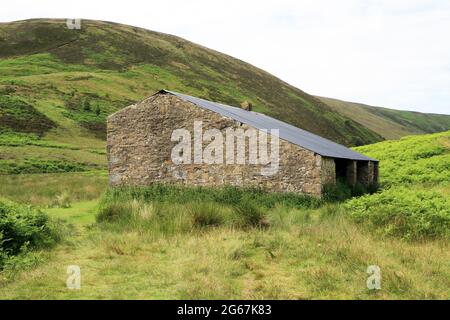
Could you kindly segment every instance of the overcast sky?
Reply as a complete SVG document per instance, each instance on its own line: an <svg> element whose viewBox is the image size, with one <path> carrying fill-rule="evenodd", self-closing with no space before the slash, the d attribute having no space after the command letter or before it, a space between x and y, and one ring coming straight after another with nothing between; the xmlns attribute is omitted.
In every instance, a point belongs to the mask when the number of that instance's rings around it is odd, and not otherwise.
<svg viewBox="0 0 450 320"><path fill-rule="evenodd" d="M311 94L400 109L450 114L450 0L444 0L280 0L276 1L214 0L121 1L77 0L15 0L2 3L0 11L0 21L5 22L22 19L43 17L52 18L82 18L114 21L172 34L228 54L262 68L293 85Z"/></svg>

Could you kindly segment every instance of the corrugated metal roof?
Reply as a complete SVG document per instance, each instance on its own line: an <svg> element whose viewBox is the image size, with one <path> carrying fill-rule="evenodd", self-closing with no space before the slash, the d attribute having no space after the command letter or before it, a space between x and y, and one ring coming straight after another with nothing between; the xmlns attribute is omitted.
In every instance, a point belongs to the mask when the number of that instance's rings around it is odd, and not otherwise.
<svg viewBox="0 0 450 320"><path fill-rule="evenodd" d="M185 101L188 101L200 107L220 114L251 126L258 129L278 129L280 138L321 155L327 157L349 159L353 160L378 161L356 152L346 147L319 136L306 131L284 122L259 113L206 100L175 92L162 90L158 93L168 93L176 96Z"/></svg>

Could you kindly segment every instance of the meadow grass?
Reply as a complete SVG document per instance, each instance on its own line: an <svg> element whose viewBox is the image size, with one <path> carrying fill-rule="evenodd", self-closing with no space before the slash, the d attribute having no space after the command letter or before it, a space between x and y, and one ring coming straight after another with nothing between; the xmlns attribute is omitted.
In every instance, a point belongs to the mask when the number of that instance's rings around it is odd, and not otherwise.
<svg viewBox="0 0 450 320"><path fill-rule="evenodd" d="M299 299L448 299L450 295L450 251L448 237L448 181L445 175L432 183L425 177L417 182L399 181L395 175L404 172L391 169L399 162L406 166L410 161L426 169L426 163L447 155L447 139L444 135L425 136L422 143L430 146L421 147L417 137L411 138L417 150L410 150L404 145L390 156L383 156L382 151L397 148L389 143L365 147L369 151L372 147L382 159L381 174L383 188L374 194L354 198L344 202L328 202L300 195L269 193L258 189L186 187L157 184L141 188L133 187L108 189L99 202L95 200L106 188L106 176L88 172L83 178L75 174L67 179L70 192L81 192L68 207L62 202L52 206L51 200L64 189L63 178L73 174L23 176L30 181L20 193L20 176L8 176L7 187L0 190L15 200L30 201L22 193L33 194L35 185L45 188L53 178L56 185L34 201L41 206L51 206L48 213L51 218L62 218L75 228L75 232L66 236L65 240L53 250L38 250L27 256L24 264L20 262L0 273L0 297L10 299ZM70 290L65 287L67 265L81 266L82 286L81 290ZM379 265L382 275L381 290L369 290L366 286L369 265ZM94 184L96 192L88 192Z"/></svg>
<svg viewBox="0 0 450 320"><path fill-rule="evenodd" d="M66 213L74 209L52 209L54 215L65 216L76 225L80 233L50 252L43 253L46 261L24 272L3 272L0 284L0 297L11 299L187 299L423 299L448 299L450 292L449 243L440 240L414 243L374 236L348 219L340 206L331 204L319 209L301 209L277 205L266 212L267 227L236 228L213 219L192 228L192 220L154 218L157 213L152 205L142 202L134 204L134 212L139 214L140 225L105 222L89 225L90 222ZM70 290L65 287L67 265L80 265L82 274L81 290ZM367 290L367 267L373 264L379 265L382 271L382 289L377 291ZM179 204L166 204L170 217L188 215L199 210L194 207L185 209ZM91 204L79 208L94 217L95 207ZM221 210L224 216L230 213L216 204L214 210ZM153 219L161 224L157 230L154 224L144 222Z"/></svg>
<svg viewBox="0 0 450 320"><path fill-rule="evenodd" d="M74 173L38 174L0 175L0 196L21 203L44 207L49 207L70 206L71 203L90 200L98 199L107 187L107 173L104 171L88 171L90 172Z"/></svg>
<svg viewBox="0 0 450 320"><path fill-rule="evenodd" d="M243 188L230 186L216 187L188 186L155 183L151 185L143 187L136 187L130 186L124 187L110 188L104 196L102 200L102 204L106 204L136 199L146 201L168 202L173 203L201 202L210 201L226 205L237 205L246 202L257 202L259 206L269 208L281 203L291 207L318 207L322 204L321 200L307 195L289 192L271 192L257 188Z"/></svg>
<svg viewBox="0 0 450 320"><path fill-rule="evenodd" d="M227 190L226 194L235 194L221 202L213 201L214 196L221 200L220 192L192 188L190 196L195 200L176 196L188 190L181 188L155 185L140 192L136 189L108 191L99 206L95 200L72 203L70 208L58 207L47 210L50 217L64 219L75 228L76 232L66 237L62 244L50 251L42 250L35 251L25 266L7 269L0 273L0 298L12 299L234 299L448 299L450 292L450 255L449 242L441 239L413 242L375 234L352 220L344 206L338 203L328 203L319 207L309 204L269 199L275 195L261 193L258 221L263 223L247 223L255 220L240 219L248 210L243 190ZM82 290L70 290L65 287L67 265L81 266L82 278ZM367 290L367 267L374 264L380 266L382 273L382 289L377 291Z"/></svg>

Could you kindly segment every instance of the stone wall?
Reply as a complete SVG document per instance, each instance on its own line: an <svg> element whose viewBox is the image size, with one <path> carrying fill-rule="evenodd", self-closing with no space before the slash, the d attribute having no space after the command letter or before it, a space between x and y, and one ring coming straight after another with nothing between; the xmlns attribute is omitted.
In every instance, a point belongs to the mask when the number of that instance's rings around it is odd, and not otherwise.
<svg viewBox="0 0 450 320"><path fill-rule="evenodd" d="M357 164L357 172L358 182L365 186L376 185L378 184L378 176L377 178L378 173L376 172L375 171L378 165L376 162L370 161L358 161Z"/></svg>
<svg viewBox="0 0 450 320"><path fill-rule="evenodd" d="M336 167L334 158L322 157L321 170L321 179L322 185L336 184Z"/></svg>
<svg viewBox="0 0 450 320"><path fill-rule="evenodd" d="M261 165L215 164L174 164L171 159L172 148L178 143L170 141L173 129L185 128L192 132L194 121L202 120L204 129L216 128L224 132L227 127L247 129L246 125L211 111L199 107L191 103L169 94L157 94L135 105L130 106L108 117L107 131L108 139L107 143L110 178L110 185L114 186L127 185L147 185L153 182L163 182L214 186L226 184L238 186L247 186L260 187L274 191L289 191L305 193L316 196L320 196L323 182L334 179L333 162L303 148L280 139L280 155L279 170L277 174L270 176L262 176L261 171Z"/></svg>
<svg viewBox="0 0 450 320"><path fill-rule="evenodd" d="M357 175L358 169L357 171L358 165L358 161L352 160L347 160L346 177L347 184L351 186L355 186L357 182Z"/></svg>

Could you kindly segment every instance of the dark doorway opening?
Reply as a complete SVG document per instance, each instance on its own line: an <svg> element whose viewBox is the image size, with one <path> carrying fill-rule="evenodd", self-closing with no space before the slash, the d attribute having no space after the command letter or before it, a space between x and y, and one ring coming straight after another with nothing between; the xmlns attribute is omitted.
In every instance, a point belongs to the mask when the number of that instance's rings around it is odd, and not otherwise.
<svg viewBox="0 0 450 320"><path fill-rule="evenodd" d="M336 175L336 181L338 181L346 183L347 181L347 174L348 160L344 159L335 159Z"/></svg>
<svg viewBox="0 0 450 320"><path fill-rule="evenodd" d="M369 183L369 162L367 161L358 161L357 164L357 181L362 184L364 185L368 185Z"/></svg>

